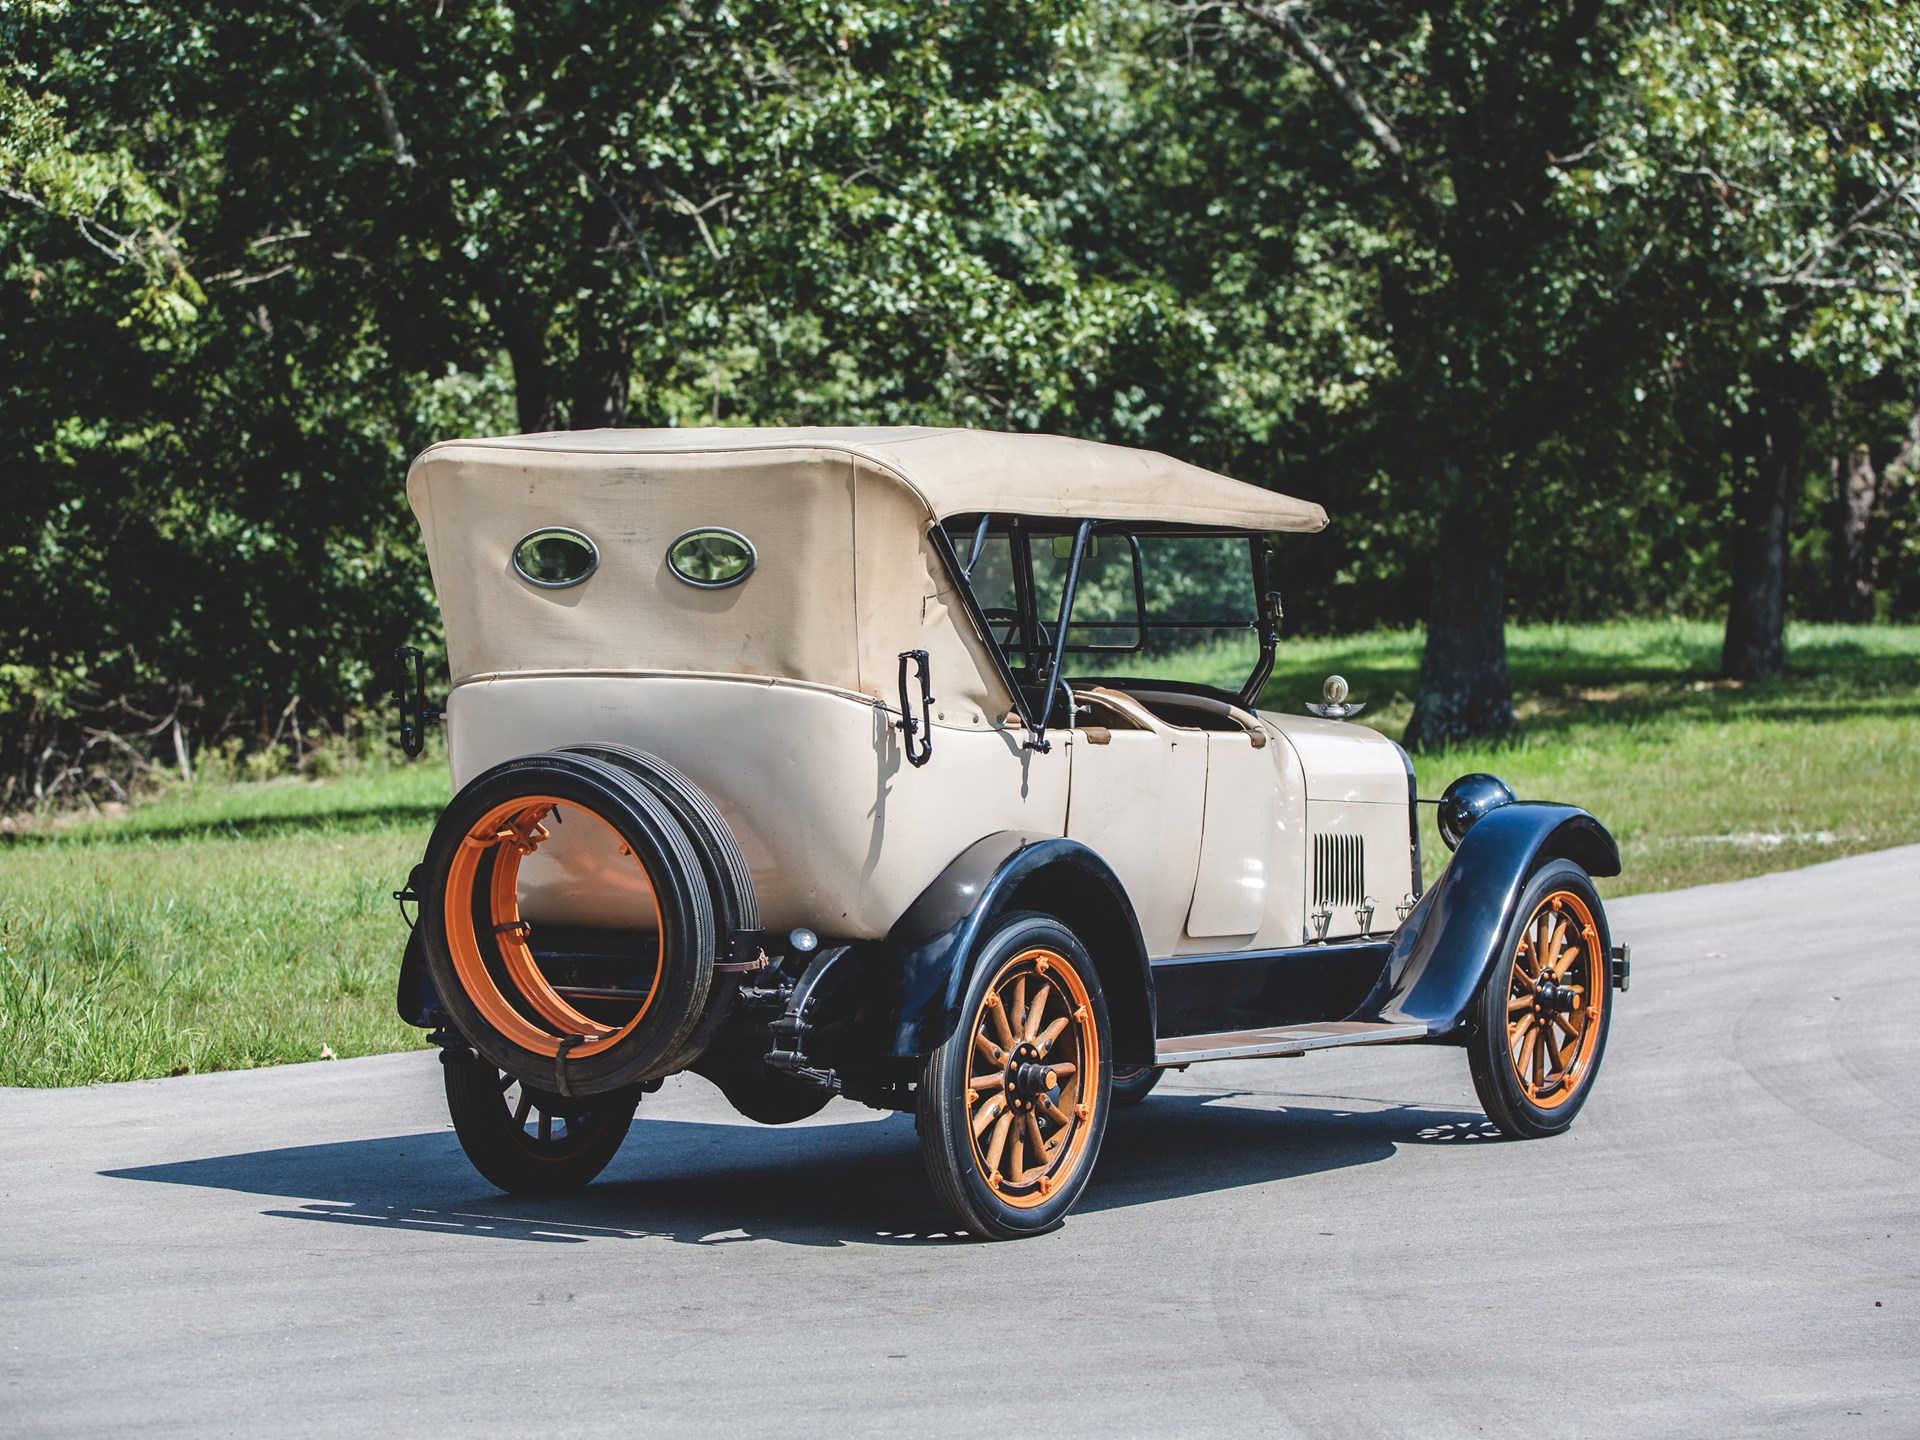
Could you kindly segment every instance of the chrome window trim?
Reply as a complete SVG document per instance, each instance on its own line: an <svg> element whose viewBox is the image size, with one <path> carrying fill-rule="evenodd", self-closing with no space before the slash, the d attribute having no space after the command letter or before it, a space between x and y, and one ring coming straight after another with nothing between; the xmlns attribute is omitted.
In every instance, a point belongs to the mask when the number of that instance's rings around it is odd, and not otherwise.
<svg viewBox="0 0 1920 1440"><path fill-rule="evenodd" d="M601 555L597 545L589 536L569 526L544 526L529 532L516 542L511 553L511 562L514 570L525 582L538 588L552 590L571 588L584 583L596 573L601 561ZM522 563L522 552L529 543L552 536L577 541L585 546L590 557L585 570L578 576L560 580L544 580L530 574Z"/></svg>
<svg viewBox="0 0 1920 1440"><path fill-rule="evenodd" d="M674 538L666 548L666 565L676 579L695 588L710 590L724 589L743 583L757 568L758 556L757 549L748 537L727 527L715 525L704 525L687 531ZM746 564L739 573L722 580L704 580L693 577L681 570L675 561L675 552L686 540L705 535L723 536L739 542L746 552Z"/></svg>

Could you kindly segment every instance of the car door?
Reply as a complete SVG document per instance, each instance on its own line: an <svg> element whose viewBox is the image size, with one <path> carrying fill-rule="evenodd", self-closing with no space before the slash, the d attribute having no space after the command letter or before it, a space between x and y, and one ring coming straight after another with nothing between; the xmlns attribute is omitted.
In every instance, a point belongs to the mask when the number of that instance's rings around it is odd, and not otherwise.
<svg viewBox="0 0 1920 1440"><path fill-rule="evenodd" d="M1201 851L1208 754L1205 734L1166 724L1124 695L1094 687L1076 686L1077 714L1067 742L1070 767L1067 833L1099 854L1118 876L1132 901L1149 956L1171 955L1181 944L1193 899Z"/></svg>
<svg viewBox="0 0 1920 1440"><path fill-rule="evenodd" d="M1252 713L1217 697L1129 685L1128 695L1168 726L1184 727L1205 753L1201 836L1195 880L1184 928L1187 949L1237 950L1269 936L1275 909L1285 890L1277 775L1269 733Z"/></svg>
<svg viewBox="0 0 1920 1440"><path fill-rule="evenodd" d="M1225 733L1205 732L1206 773L1202 834L1195 885L1185 929L1195 940L1217 940L1224 949L1235 936L1249 941L1263 925L1274 880L1275 788L1272 762L1264 752L1267 738L1240 731Z"/></svg>

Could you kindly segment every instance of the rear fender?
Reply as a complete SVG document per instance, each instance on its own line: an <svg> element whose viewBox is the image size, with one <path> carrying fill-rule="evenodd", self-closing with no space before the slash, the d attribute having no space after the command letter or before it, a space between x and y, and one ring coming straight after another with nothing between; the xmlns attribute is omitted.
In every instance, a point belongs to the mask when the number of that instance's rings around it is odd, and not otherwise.
<svg viewBox="0 0 1920 1440"><path fill-rule="evenodd" d="M445 1025L446 1019L427 969L422 932L417 926L411 930L403 953L397 985L396 1006L401 1019L409 1025L424 1029L432 1029Z"/></svg>
<svg viewBox="0 0 1920 1440"><path fill-rule="evenodd" d="M1609 832L1591 815L1572 806L1518 801L1488 812L1468 830L1450 864L1395 934L1386 972L1385 997L1372 1017L1388 1023L1424 1023L1432 1039L1456 1035L1467 1025L1471 1001L1499 953L1526 881L1543 862L1568 858L1596 877L1617 875L1621 868L1618 847Z"/></svg>
<svg viewBox="0 0 1920 1440"><path fill-rule="evenodd" d="M1108 1004L1116 1064L1150 1064L1154 1047L1152 978L1137 918L1123 885L1105 862L1084 844L1069 839L1009 831L984 837L951 862L896 923L886 942L885 972L897 977L899 996L891 1053L901 1058L924 1056L959 1024L961 1005L981 947L1002 915L1029 910L1052 914L1075 932L1092 956Z"/></svg>

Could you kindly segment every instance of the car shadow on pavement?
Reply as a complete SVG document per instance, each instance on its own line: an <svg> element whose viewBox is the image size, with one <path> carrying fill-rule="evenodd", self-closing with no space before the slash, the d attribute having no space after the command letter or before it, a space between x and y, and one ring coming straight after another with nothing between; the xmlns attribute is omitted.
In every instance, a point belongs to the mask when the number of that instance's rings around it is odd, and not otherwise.
<svg viewBox="0 0 1920 1440"><path fill-rule="evenodd" d="M647 1118L644 1106L623 1150L600 1180L584 1191L561 1197L507 1196L494 1191L472 1171L450 1131L291 1147L103 1171L110 1178L214 1189L300 1202L261 1212L273 1218L550 1244L661 1238L683 1243L726 1244L763 1240L803 1246L955 1243L969 1238L950 1231L926 1184L911 1119L905 1116L788 1128ZM1162 1093L1111 1120L1095 1174L1075 1213L1095 1212L1258 1185L1391 1159L1398 1147L1476 1131L1485 1124L1478 1114L1374 1101L1183 1091Z"/></svg>

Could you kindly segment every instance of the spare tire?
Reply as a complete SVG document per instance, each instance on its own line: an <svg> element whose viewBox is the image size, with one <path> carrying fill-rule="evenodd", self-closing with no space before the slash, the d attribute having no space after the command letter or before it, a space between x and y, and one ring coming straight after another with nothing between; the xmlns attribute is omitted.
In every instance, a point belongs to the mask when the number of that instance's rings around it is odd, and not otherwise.
<svg viewBox="0 0 1920 1440"><path fill-rule="evenodd" d="M560 753L585 755L621 769L672 810L700 854L722 939L734 931L759 929L757 901L746 857L726 821L709 797L682 773L663 759L636 748L608 743L591 743L564 747Z"/></svg>
<svg viewBox="0 0 1920 1440"><path fill-rule="evenodd" d="M759 929L757 899L745 855L723 816L707 795L678 769L647 751L611 743L598 742L565 747L563 752L590 756L623 770L675 813L699 852L718 923L718 945L724 950L734 933ZM685 1070L706 1052L724 1028L742 977L737 971L716 974L703 1013L676 1054L669 1059L662 1074Z"/></svg>
<svg viewBox="0 0 1920 1440"><path fill-rule="evenodd" d="M676 812L626 770L584 754L552 752L518 757L495 766L466 785L442 813L427 848L420 920L429 973L454 1026L478 1053L503 1071L565 1096L603 1094L671 1072L707 1004L718 942L714 897L708 883L708 863ZM531 927L520 917L517 884L520 862L550 836L545 822L565 823L570 817L605 827L621 858L638 865L652 894L656 928L638 947L636 984L567 994L543 974L528 942Z"/></svg>

